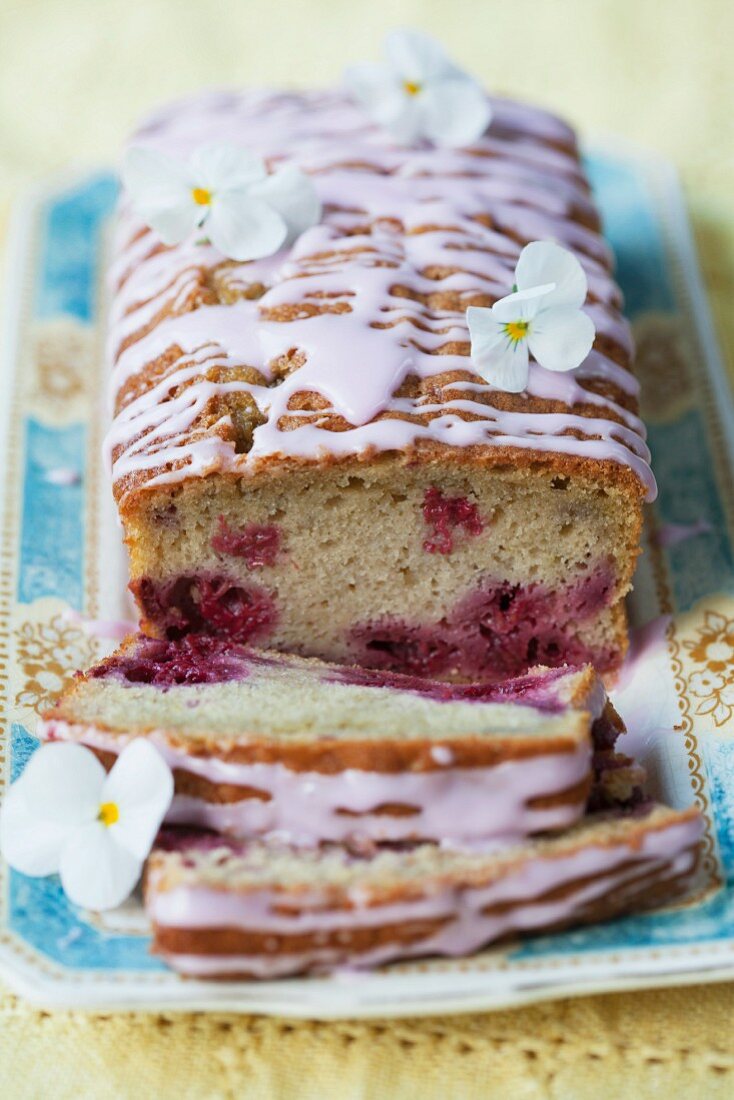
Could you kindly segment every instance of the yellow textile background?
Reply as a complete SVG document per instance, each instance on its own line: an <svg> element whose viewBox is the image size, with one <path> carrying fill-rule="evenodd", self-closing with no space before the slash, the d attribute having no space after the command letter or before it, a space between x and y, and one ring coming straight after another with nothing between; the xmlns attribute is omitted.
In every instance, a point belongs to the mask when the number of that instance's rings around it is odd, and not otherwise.
<svg viewBox="0 0 734 1100"><path fill-rule="evenodd" d="M137 117L155 103L206 83L325 83L335 79L346 62L376 56L383 31L394 25L417 25L441 37L460 61L494 89L533 99L565 114L586 136L617 136L668 156L682 173L711 301L729 368L734 365L734 2L728 0L275 0L54 0L0 0L0 214L33 177L70 163L97 164L112 160ZM724 1097L734 1096L734 986L724 985L574 1000L481 1016L376 1023L320 1024L225 1016L111 1016L37 1012L0 991L0 1095L7 1100L67 1097L243 1097L247 1100L364 1100L419 1096L421 1100L558 1097L564 1100L625 1096Z"/></svg>

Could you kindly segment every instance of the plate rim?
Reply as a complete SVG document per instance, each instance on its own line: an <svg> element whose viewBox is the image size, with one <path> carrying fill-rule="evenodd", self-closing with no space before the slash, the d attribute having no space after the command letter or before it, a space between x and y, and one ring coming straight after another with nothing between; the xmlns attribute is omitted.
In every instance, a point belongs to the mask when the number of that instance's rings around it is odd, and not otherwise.
<svg viewBox="0 0 734 1100"><path fill-rule="evenodd" d="M734 935L714 942L656 947L624 947L626 972L618 973L609 965L606 975L584 974L584 964L575 963L571 977L569 963L550 961L541 973L541 960L529 959L526 966L474 968L470 957L464 970L364 973L349 979L294 979L288 981L219 983L182 979L171 971L127 972L125 981L113 972L77 970L54 963L6 925L0 929L0 975L13 991L38 1008L77 1008L104 1011L223 1011L328 1020L440 1015L492 1011L566 997L734 980ZM666 246L675 250L686 289L694 305L696 331L723 426L728 458L734 468L734 400L705 287L681 183L673 165L663 158L614 139L589 145L584 151L614 157L654 175L665 203ZM0 419L0 454L6 457L14 429L13 414L18 398L15 374L20 352L24 286L32 274L32 247L37 213L44 199L111 171L92 166L58 172L38 181L12 206L6 241L4 321L0 375L11 396ZM583 952L587 969L619 954L617 948ZM7 515L10 477L0 479L0 514ZM666 967L655 965L655 956L664 956ZM442 980L451 982L451 990L441 991ZM0 686L2 694L7 693L7 679ZM16 562L10 566L15 580Z"/></svg>

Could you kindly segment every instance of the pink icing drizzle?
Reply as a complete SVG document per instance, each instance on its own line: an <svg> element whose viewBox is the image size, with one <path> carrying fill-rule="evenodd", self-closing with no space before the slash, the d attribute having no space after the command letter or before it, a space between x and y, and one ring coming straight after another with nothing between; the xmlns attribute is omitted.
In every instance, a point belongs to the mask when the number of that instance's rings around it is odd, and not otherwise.
<svg viewBox="0 0 734 1100"><path fill-rule="evenodd" d="M453 342L468 345L464 309L426 309L394 291L399 285L421 295L454 290L468 300L480 293L498 297L510 291L519 245L509 233L528 239L555 239L578 253L597 301L587 304L599 332L630 353L630 330L618 310L619 293L608 272L611 254L599 234L571 219L572 210L591 208L575 157L545 143L569 138L565 126L542 112L496 100L494 125L472 150L393 148L341 94L214 93L158 113L136 140L182 154L206 139L237 141L277 163L294 162L311 173L325 208L324 220L278 256L229 269L229 281L268 286L262 298L208 306L166 320L117 355L121 342L150 322L163 306L178 308L197 283L200 268L221 260L209 246L198 248L193 241L151 256L158 240L126 208L122 211L112 280L117 289L110 340L114 393L170 347L179 346L183 354L168 375L120 408L105 445L115 478L146 470L155 485L218 469L249 473L271 455L317 458L322 454L352 455L371 450L403 450L425 439L453 445L501 445L615 461L631 467L652 498L654 489L642 422L611 399L581 386L585 379L610 381L630 395L638 389L630 373L596 349L576 371L557 375L532 364L527 393L540 398L597 406L598 416L501 411L477 400L493 388L479 380L452 383L453 397L434 404L425 396L395 398L395 391L409 374L425 380L440 372L471 369L471 361L463 354L434 354ZM249 394L263 416L246 455L212 432L192 436L192 427L213 399L234 393ZM319 394L353 426L347 431L330 432L312 417L292 431L280 426L294 396L307 390ZM201 379L203 370L241 365L258 367L265 382ZM300 316L287 322L269 320L265 311L284 306L322 307L325 294L340 312ZM306 361L274 385L272 364L296 348ZM433 416L427 425L396 418L373 419L386 411ZM458 269L435 280L433 267ZM477 222L477 215L490 215L495 229ZM580 431L600 438L576 438L567 431ZM225 412L216 428L230 424Z"/></svg>
<svg viewBox="0 0 734 1100"><path fill-rule="evenodd" d="M516 840L537 832L566 828L579 819L584 809L583 799L545 809L528 807L528 801L569 790L590 774L592 748L587 741L572 752L539 755L508 761L492 767L462 768L447 764L433 771L384 773L349 768L335 774L293 771L282 764L237 764L209 755L197 755L172 746L164 732L152 731L148 735L172 769L183 769L214 783L257 788L270 794L270 800L250 799L228 804L213 804L194 797L176 795L165 821L170 824L199 826L238 836L277 834L298 845L313 845L325 840L342 841L355 836L377 841L394 841L409 838L440 838L458 843L489 839ZM117 754L128 740L90 727L76 727L58 719L41 724L40 735L50 740L78 740L91 747ZM418 812L407 817L369 813L384 803L401 803L416 807ZM358 818L336 812L342 808L364 816Z"/></svg>

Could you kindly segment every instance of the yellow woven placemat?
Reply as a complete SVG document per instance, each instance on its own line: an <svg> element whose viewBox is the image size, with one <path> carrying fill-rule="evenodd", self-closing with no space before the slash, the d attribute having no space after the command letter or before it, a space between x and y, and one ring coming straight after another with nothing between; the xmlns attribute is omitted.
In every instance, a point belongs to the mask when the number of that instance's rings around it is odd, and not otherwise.
<svg viewBox="0 0 734 1100"><path fill-rule="evenodd" d="M671 158L683 175L710 299L730 371L734 370L734 78L729 45L734 39L734 6L727 0L511 0L369 0L291 0L267 6L248 2L163 0L7 0L0 8L0 202L7 201L38 174L78 160L95 163L112 159L136 117L155 102L204 83L318 83L335 77L345 62L375 54L384 29L399 24L419 25L441 37L488 85L547 104L569 116L588 134L615 133ZM0 1094L5 1100L126 1097L241 1098L248 1100L381 1100L418 1096L422 1100L557 1097L566 1100L607 1097L728 1098L734 1095L734 985L724 985L566 1000L513 1011L453 1018L328 1024L216 1015L40 1013L0 990Z"/></svg>
<svg viewBox="0 0 734 1100"><path fill-rule="evenodd" d="M730 1023L734 998L730 985L560 1001L515 1011L462 1017L359 1023L315 1023L220 1015L147 1016L139 1014L114 1016L36 1012L7 996L0 1007L0 1096L68 1100L107 1097L278 1100L385 1100L418 1097L422 1100L507 1100L604 1100L622 1096L728 1100L734 1093L734 1039Z"/></svg>

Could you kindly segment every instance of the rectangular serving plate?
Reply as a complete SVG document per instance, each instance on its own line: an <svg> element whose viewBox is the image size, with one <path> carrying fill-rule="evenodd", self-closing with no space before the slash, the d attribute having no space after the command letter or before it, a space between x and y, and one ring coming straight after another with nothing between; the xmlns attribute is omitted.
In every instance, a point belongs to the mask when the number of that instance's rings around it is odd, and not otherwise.
<svg viewBox="0 0 734 1100"><path fill-rule="evenodd" d="M638 341L643 405L661 495L648 512L645 547L632 598L633 656L613 697L632 730L624 746L645 762L655 791L675 807L698 803L706 822L702 877L696 897L683 907L506 945L466 959L434 960L393 966L373 973L264 982L217 983L180 979L149 953L150 939L139 898L112 914L87 914L68 904L56 879L32 879L0 868L0 975L17 992L43 1007L242 1011L317 1018L423 1015L486 1010L570 995L734 978L734 640L734 409L704 294L679 187L670 167L644 156L605 149L586 157ZM16 211L10 240L2 369L3 543L0 573L0 704L4 712L0 765L0 793L15 776L37 744L33 734L36 715L79 668L102 654L101 644L72 613L105 620L127 615L124 560L116 517L99 456L105 413L103 257L117 187L113 175L102 172L47 182Z"/></svg>

